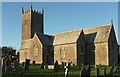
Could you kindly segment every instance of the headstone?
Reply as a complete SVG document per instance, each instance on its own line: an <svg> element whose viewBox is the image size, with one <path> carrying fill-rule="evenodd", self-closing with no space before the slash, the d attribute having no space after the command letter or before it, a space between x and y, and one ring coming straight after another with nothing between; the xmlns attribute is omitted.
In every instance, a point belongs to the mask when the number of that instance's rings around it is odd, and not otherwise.
<svg viewBox="0 0 120 77"><path fill-rule="evenodd" d="M8 56L4 56L2 59L2 72L6 72L6 61L8 60Z"/></svg>
<svg viewBox="0 0 120 77"><path fill-rule="evenodd" d="M87 75L86 73L87 77L90 77L91 70L91 66L88 66L87 71L86 69L87 73Z"/></svg>
<svg viewBox="0 0 120 77"><path fill-rule="evenodd" d="M24 67L25 62L22 62L22 67Z"/></svg>
<svg viewBox="0 0 120 77"><path fill-rule="evenodd" d="M20 62L19 57L20 53L18 51L17 54L17 60L19 65L19 60Z"/></svg>
<svg viewBox="0 0 120 77"><path fill-rule="evenodd" d="M113 77L113 72L114 66L112 66L112 68L110 70L109 77Z"/></svg>
<svg viewBox="0 0 120 77"><path fill-rule="evenodd" d="M96 76L99 77L100 77L100 73L99 68L96 68Z"/></svg>
<svg viewBox="0 0 120 77"><path fill-rule="evenodd" d="M5 73L11 72L11 62L9 58L5 61Z"/></svg>
<svg viewBox="0 0 120 77"><path fill-rule="evenodd" d="M26 59L24 67L25 70L28 70L29 69L29 65L30 61L29 59Z"/></svg>
<svg viewBox="0 0 120 77"><path fill-rule="evenodd" d="M68 77L69 66L70 66L68 62L67 62L64 68L65 68L65 77Z"/></svg>
<svg viewBox="0 0 120 77"><path fill-rule="evenodd" d="M36 63L36 61L33 61L33 65L37 64Z"/></svg>
<svg viewBox="0 0 120 77"><path fill-rule="evenodd" d="M118 65L115 71L115 73L117 73L119 69L119 67Z"/></svg>
<svg viewBox="0 0 120 77"><path fill-rule="evenodd" d="M95 65L95 69L97 67L96 63Z"/></svg>
<svg viewBox="0 0 120 77"><path fill-rule="evenodd" d="M42 62L41 67L42 68L44 68L44 64Z"/></svg>
<svg viewBox="0 0 120 77"><path fill-rule="evenodd" d="M17 60L14 60L13 66L14 72L16 69L19 65Z"/></svg>
<svg viewBox="0 0 120 77"><path fill-rule="evenodd" d="M58 66L58 62L57 59L54 65L54 72L58 71L59 65Z"/></svg>
<svg viewBox="0 0 120 77"><path fill-rule="evenodd" d="M104 67L104 77L106 77L107 76L106 71L106 67Z"/></svg>
<svg viewBox="0 0 120 77"><path fill-rule="evenodd" d="M49 70L54 69L54 65L48 65L48 69L51 69Z"/></svg>
<svg viewBox="0 0 120 77"><path fill-rule="evenodd" d="M87 74L87 71L85 67L82 67L80 71L80 77L87 77L86 72Z"/></svg>

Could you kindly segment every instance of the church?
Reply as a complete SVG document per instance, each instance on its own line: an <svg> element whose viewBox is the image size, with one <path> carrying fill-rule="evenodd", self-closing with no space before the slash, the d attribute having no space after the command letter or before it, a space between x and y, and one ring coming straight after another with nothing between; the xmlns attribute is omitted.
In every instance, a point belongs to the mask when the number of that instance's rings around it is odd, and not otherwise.
<svg viewBox="0 0 120 77"><path fill-rule="evenodd" d="M34 11L31 3L30 8L28 11L24 11L24 9L22 6L22 29L21 46L19 50L20 54L20 63L25 62L26 58L30 60L30 63L34 62L37 64L48 64L46 65L54 64L56 60L60 64L67 62L72 63L70 64L78 65L82 64L87 65L100 65L98 64L105 65L109 65L118 64L118 53L119 51L117 41L115 34L113 23L111 23L104 25L92 28L80 29L73 30L59 33L54 34L50 35L48 34L44 34L44 10L43 8L41 12L35 10Z"/></svg>

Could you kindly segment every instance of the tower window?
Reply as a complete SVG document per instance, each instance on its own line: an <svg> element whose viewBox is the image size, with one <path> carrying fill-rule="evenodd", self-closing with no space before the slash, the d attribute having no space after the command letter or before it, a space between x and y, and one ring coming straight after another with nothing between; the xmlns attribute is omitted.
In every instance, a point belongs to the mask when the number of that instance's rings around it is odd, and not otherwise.
<svg viewBox="0 0 120 77"><path fill-rule="evenodd" d="M27 20L25 20L25 26L27 24Z"/></svg>

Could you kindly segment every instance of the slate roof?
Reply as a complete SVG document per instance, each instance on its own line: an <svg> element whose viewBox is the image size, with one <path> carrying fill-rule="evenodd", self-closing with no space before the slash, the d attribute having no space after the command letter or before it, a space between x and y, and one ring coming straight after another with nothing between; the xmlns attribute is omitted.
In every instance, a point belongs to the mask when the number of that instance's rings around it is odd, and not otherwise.
<svg viewBox="0 0 120 77"><path fill-rule="evenodd" d="M107 42L109 37L110 31L112 27L112 24L108 24L106 25L92 28L83 29L85 37L85 43L89 43L87 44L91 43L94 43Z"/></svg>
<svg viewBox="0 0 120 77"><path fill-rule="evenodd" d="M72 43L77 42L78 37L79 39L80 34L82 31L82 29L76 29L78 30L73 30L65 32L57 33L58 34L53 34L54 38L53 45L57 45L61 44Z"/></svg>
<svg viewBox="0 0 120 77"><path fill-rule="evenodd" d="M55 37L48 35L42 34L36 33L36 34L43 45L45 45L49 46L53 45L53 38Z"/></svg>
<svg viewBox="0 0 120 77"><path fill-rule="evenodd" d="M30 39L22 41L22 44L20 49L25 49L30 48L30 47L32 44L32 39Z"/></svg>
<svg viewBox="0 0 120 77"><path fill-rule="evenodd" d="M94 28L80 29L73 30L65 32L57 33L52 35L48 35L44 34L35 33L39 39L42 44L47 46L56 45L64 44L73 43L77 42L78 38L79 38L82 31L83 31L85 39L85 43L87 44L94 43L107 42L109 37L112 26L112 24L107 24L107 25L95 27ZM27 39L29 40L25 40L23 41L20 49L22 49L29 48L32 44L32 39Z"/></svg>

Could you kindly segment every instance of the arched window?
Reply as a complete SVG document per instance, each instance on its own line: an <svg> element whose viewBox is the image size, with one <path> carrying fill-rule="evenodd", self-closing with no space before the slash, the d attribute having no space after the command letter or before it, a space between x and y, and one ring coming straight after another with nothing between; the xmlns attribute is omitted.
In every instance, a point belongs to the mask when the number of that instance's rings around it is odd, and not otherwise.
<svg viewBox="0 0 120 77"><path fill-rule="evenodd" d="M34 45L34 55L37 55L38 53L38 45L36 45L38 44Z"/></svg>
<svg viewBox="0 0 120 77"><path fill-rule="evenodd" d="M63 58L65 58L65 48L63 46L60 50L60 56Z"/></svg>
<svg viewBox="0 0 120 77"><path fill-rule="evenodd" d="M25 51L24 53L26 60L28 57L28 51Z"/></svg>

